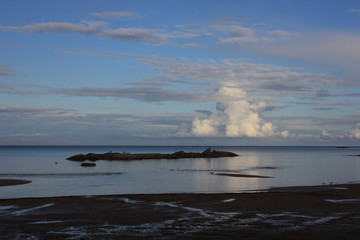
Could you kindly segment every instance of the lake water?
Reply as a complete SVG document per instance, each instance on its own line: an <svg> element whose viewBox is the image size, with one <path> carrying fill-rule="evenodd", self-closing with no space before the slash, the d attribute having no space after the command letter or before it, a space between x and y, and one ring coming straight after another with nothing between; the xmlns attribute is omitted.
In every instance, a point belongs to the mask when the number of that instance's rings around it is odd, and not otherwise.
<svg viewBox="0 0 360 240"><path fill-rule="evenodd" d="M122 161L96 161L97 167L81 167L79 162L66 160L67 157L80 153L104 153L109 151L118 152L141 153L171 153L182 150L193 152L203 152L207 147L193 147L180 146L176 147L160 146L153 147L135 146L0 146L0 179L15 179L32 180L30 184L0 187L0 198L44 197L49 196L94 195L121 194L180 193L233 193L267 189L271 187L317 185L335 183L343 183L360 182L360 157L348 155L360 155L360 148L356 147L343 148L327 147L211 147L216 150L235 152L241 156L233 157L208 159L146 160ZM222 176L210 173L232 173L268 176L272 178L253 178Z"/></svg>

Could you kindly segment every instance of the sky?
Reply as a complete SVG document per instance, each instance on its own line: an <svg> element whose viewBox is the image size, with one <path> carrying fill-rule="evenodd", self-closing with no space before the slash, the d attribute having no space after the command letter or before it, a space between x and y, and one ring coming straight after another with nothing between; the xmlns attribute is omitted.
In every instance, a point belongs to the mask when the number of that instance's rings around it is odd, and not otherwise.
<svg viewBox="0 0 360 240"><path fill-rule="evenodd" d="M0 0L0 145L235 145L244 146L261 145L272 146L345 145L358 146L360 142L360 0L153 0L66 0L62 1L42 0Z"/></svg>

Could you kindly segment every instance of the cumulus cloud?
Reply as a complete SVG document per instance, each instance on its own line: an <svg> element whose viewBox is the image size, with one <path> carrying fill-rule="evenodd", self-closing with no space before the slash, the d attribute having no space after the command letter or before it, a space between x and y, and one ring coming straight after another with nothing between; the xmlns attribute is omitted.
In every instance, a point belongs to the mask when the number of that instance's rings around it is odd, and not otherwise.
<svg viewBox="0 0 360 240"><path fill-rule="evenodd" d="M193 120L192 125L192 133L196 136L218 136L219 134L217 130L218 125L220 125L219 120L215 115L211 115L209 119L205 119L201 120L197 117Z"/></svg>
<svg viewBox="0 0 360 240"><path fill-rule="evenodd" d="M266 137L275 136L288 137L288 131L279 132L275 126L270 122L265 121L260 114L267 109L265 102L255 103L251 103L246 100L246 94L242 89L225 86L218 91L219 98L223 100L217 104L217 112L212 114L206 118L202 119L198 117L195 118L192 123L192 134L196 136L215 136L238 137Z"/></svg>
<svg viewBox="0 0 360 240"><path fill-rule="evenodd" d="M347 137L356 139L360 139L360 123L358 123L355 129L350 130L348 134L347 133Z"/></svg>
<svg viewBox="0 0 360 240"><path fill-rule="evenodd" d="M329 140L333 138L333 136L325 130L322 130L321 135L320 133L320 138L324 140Z"/></svg>
<svg viewBox="0 0 360 240"><path fill-rule="evenodd" d="M290 136L289 131L282 131L281 133L281 137L286 138L288 138Z"/></svg>

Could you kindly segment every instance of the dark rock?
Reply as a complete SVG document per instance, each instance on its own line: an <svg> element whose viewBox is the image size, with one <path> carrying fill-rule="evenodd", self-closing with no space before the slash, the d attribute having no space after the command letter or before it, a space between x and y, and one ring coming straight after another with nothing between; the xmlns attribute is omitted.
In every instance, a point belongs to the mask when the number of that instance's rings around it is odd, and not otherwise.
<svg viewBox="0 0 360 240"><path fill-rule="evenodd" d="M86 163L82 163L81 166L84 167L94 167L97 165L95 163L91 163L85 162Z"/></svg>
<svg viewBox="0 0 360 240"><path fill-rule="evenodd" d="M86 159L84 158L86 158L84 154L78 154L70 157L66 159L69 159L67 160L80 161L85 161Z"/></svg>
<svg viewBox="0 0 360 240"><path fill-rule="evenodd" d="M209 158L212 154L211 149L209 146L205 151L202 152L203 155L207 157L209 156Z"/></svg>
<svg viewBox="0 0 360 240"><path fill-rule="evenodd" d="M131 160L154 159L169 159L192 158L210 158L229 157L233 157L238 156L237 154L230 152L218 151L214 151L216 150L211 151L211 148L207 148L204 152L200 153L189 152L179 151L171 154L151 153L134 154L126 153L118 153L108 152L103 154L99 154L91 153L85 155L83 154L78 154L67 158L68 160L79 161L83 161L88 160L92 161L101 160Z"/></svg>

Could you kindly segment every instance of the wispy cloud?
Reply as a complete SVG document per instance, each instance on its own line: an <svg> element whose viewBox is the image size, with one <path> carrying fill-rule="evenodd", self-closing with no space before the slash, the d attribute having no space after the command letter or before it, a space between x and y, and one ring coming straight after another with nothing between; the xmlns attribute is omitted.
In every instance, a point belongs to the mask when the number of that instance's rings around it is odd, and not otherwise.
<svg viewBox="0 0 360 240"><path fill-rule="evenodd" d="M231 84L254 93L261 93L270 96L282 96L295 93L304 95L309 94L313 95L312 89L334 88L339 87L339 83L325 74L318 74L302 71L299 69L295 69L268 64L260 64L247 62L242 59L225 59L219 62L210 59L201 61L192 62L185 59L164 59L152 56L142 58L145 64L147 64L155 70L160 71L160 75L156 77L157 81L176 82L180 80L189 80L195 83L210 83L215 84L215 87L221 85L231 82Z"/></svg>
<svg viewBox="0 0 360 240"><path fill-rule="evenodd" d="M7 31L16 31L34 33L76 33L93 35L100 32L100 29L106 26L108 24L104 22L99 22L79 23L77 24L65 22L47 22L43 23L37 23L28 25L20 26L0 26L0 30Z"/></svg>
<svg viewBox="0 0 360 240"><path fill-rule="evenodd" d="M6 44L0 43L0 47L3 48L22 48L26 46L24 45L20 45Z"/></svg>
<svg viewBox="0 0 360 240"><path fill-rule="evenodd" d="M290 41L286 44L268 43L270 44L263 43L250 46L251 45L246 46L248 50L251 49L252 51L299 60L306 61L315 64L332 68L336 67L337 69L360 76L360 71L357 64L360 60L360 35L347 33L335 32L329 32L325 33L321 33L310 36L306 36L302 35L301 39Z"/></svg>
<svg viewBox="0 0 360 240"><path fill-rule="evenodd" d="M290 40L296 37L300 36L300 34L295 32L290 32L283 30L274 30L269 32L269 37L270 35L271 39L280 40Z"/></svg>
<svg viewBox="0 0 360 240"><path fill-rule="evenodd" d="M0 137L0 143L5 144L37 143L35 141L47 138L47 144L77 144L86 142L94 144L97 141L88 141L89 137L84 138L84 136L98 136L94 139L101 139L103 143L119 142L124 140L129 141L133 138L144 137L150 138L154 137L159 138L173 136L178 136L182 130L184 122L191 122L194 113L186 114L173 111L170 113L152 112L126 113L89 113L72 109L54 108L32 107L14 107L3 105L0 108L0 127L2 130ZM63 129L68 129L64 133Z"/></svg>
<svg viewBox="0 0 360 240"><path fill-rule="evenodd" d="M32 113L46 113L44 114L51 112L64 112L64 109L57 108L53 108L35 107L14 107L6 105L0 105L0 112L3 113L16 113L25 114Z"/></svg>
<svg viewBox="0 0 360 240"><path fill-rule="evenodd" d="M34 97L42 95L48 91L48 88L43 86L37 85L19 84L15 83L11 84L0 83L0 93L16 95L21 96L30 96Z"/></svg>
<svg viewBox="0 0 360 240"><path fill-rule="evenodd" d="M212 33L213 36L217 36L218 41L222 44L242 45L253 44L257 44L269 42L275 42L280 41L282 42L291 40L297 37L301 36L301 34L296 32L291 32L283 29L279 29L273 30L245 26L240 22L235 19L225 20L216 21L208 28Z"/></svg>
<svg viewBox="0 0 360 240"><path fill-rule="evenodd" d="M111 29L107 27L109 23L103 22L99 22L95 22L77 23L77 24L65 22L54 22L38 23L29 25L21 26L0 26L0 30L7 31L17 31L31 33L72 33L83 34L98 37L105 38L122 41L135 42L141 42L153 44L165 44L167 40L166 35L157 30L138 28L123 28Z"/></svg>
<svg viewBox="0 0 360 240"><path fill-rule="evenodd" d="M254 34L254 32L252 29L244 27L240 25L234 25L236 24L231 25L227 25L223 24L224 25L215 25L214 28L219 31L226 33L229 36L220 38L221 43L238 43L251 42L255 42L257 39Z"/></svg>
<svg viewBox="0 0 360 240"><path fill-rule="evenodd" d="M144 29L138 28L119 28L117 29L113 29L105 30L100 34L99 35L100 37L107 38L115 40L133 42L143 42L153 44L157 44L161 45L166 43L167 42L167 38L166 34L160 33L159 31L155 30Z"/></svg>
<svg viewBox="0 0 360 240"><path fill-rule="evenodd" d="M58 22L49 22L37 23L21 26L0 26L0 30L5 31L16 31L28 33L73 33L116 40L118 41L137 42L159 45L169 44L180 47L201 47L201 44L194 42L185 42L198 37L207 37L210 43L214 41L224 44L237 44L261 42L265 41L288 40L299 34L293 33L283 30L276 30L268 32L258 30L244 26L240 22L232 21L218 21L211 24L197 24L187 25L163 26L159 29L149 28L133 28L131 27L111 28L109 23L102 21L85 21L80 23ZM134 12L111 11L104 12L95 12L90 15L100 18L120 18L137 16Z"/></svg>
<svg viewBox="0 0 360 240"><path fill-rule="evenodd" d="M141 101L157 102L168 101L194 102L217 101L218 95L214 95L220 87L229 85L239 87L250 94L255 102L255 96L262 96L262 100L268 100L277 99L290 96L295 97L307 98L313 101L315 99L344 96L349 95L345 92L331 91L331 89L337 89L343 86L341 81L324 74L311 73L296 69L267 64L250 63L240 59L224 59L221 61L217 61L210 59L199 59L195 62L188 59L168 58L164 58L153 55L137 55L120 52L94 51L83 50L81 51L56 51L65 54L77 54L107 57L112 57L125 56L132 57L147 65L152 69L158 72L156 76L140 79L134 85L143 87L123 88L110 88L92 87L86 88L53 90L57 93L76 96L102 96L137 99ZM166 89L166 86L177 86L181 85L181 90L174 90Z"/></svg>
<svg viewBox="0 0 360 240"><path fill-rule="evenodd" d="M210 97L209 95L204 95L192 93L189 93L182 91L169 90L165 89L149 87L147 88L142 87L132 88L112 88L90 87L85 87L83 88L76 88L54 89L50 91L53 93L60 94L68 96L87 97L104 97L123 98L127 98L147 102L165 102L169 101L188 102L204 102L209 101Z"/></svg>
<svg viewBox="0 0 360 240"><path fill-rule="evenodd" d="M28 134L26 133L17 133L13 134L9 134L4 136L7 137L49 137L50 135L51 134L39 133Z"/></svg>
<svg viewBox="0 0 360 240"><path fill-rule="evenodd" d="M346 10L349 12L356 13L360 13L360 9L359 9L350 8Z"/></svg>
<svg viewBox="0 0 360 240"><path fill-rule="evenodd" d="M94 12L90 15L100 18L106 18L115 19L131 17L139 17L139 15L133 12L125 11L106 11L104 12Z"/></svg>
<svg viewBox="0 0 360 240"><path fill-rule="evenodd" d="M9 66L5 65L1 65L0 63L0 76L10 76L25 75L23 74L18 71L13 69Z"/></svg>

